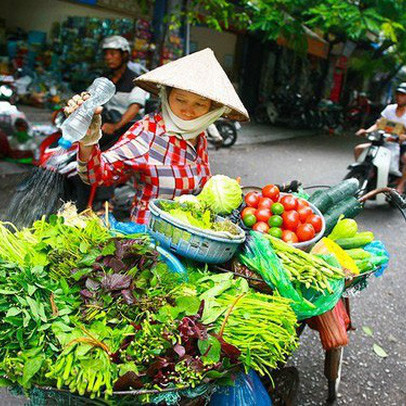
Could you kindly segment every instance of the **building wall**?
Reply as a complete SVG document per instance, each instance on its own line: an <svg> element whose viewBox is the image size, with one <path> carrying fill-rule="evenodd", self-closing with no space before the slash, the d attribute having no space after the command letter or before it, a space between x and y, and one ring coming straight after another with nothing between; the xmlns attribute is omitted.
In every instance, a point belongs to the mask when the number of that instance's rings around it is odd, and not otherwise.
<svg viewBox="0 0 406 406"><path fill-rule="evenodd" d="M49 33L54 22L62 22L69 16L88 16L100 18L131 18L131 16L123 13L107 10L100 8L71 3L66 1L58 0L2 0L1 3L5 3L5 6L2 5L2 17L6 19L6 24L8 28L20 27L25 30L34 30L45 31ZM140 10L135 10L135 14L141 15Z"/></svg>
<svg viewBox="0 0 406 406"><path fill-rule="evenodd" d="M208 47L213 50L218 60L229 76L231 76L234 65L235 51L237 40L237 35L232 33L224 32L218 32L205 27L191 27L191 33L190 37L191 45L191 51L201 50ZM195 49L192 47L195 45Z"/></svg>

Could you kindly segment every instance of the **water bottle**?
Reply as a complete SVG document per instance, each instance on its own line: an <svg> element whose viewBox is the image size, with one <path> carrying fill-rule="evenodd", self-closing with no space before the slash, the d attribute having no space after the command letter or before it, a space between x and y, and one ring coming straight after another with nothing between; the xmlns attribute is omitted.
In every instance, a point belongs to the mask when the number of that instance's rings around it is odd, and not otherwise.
<svg viewBox="0 0 406 406"><path fill-rule="evenodd" d="M107 103L115 93L116 88L113 82L106 78L102 77L94 80L94 81L88 90L90 97L65 120L61 126L62 135L58 143L62 148L69 149L73 143L82 139L85 135L91 123L96 107Z"/></svg>

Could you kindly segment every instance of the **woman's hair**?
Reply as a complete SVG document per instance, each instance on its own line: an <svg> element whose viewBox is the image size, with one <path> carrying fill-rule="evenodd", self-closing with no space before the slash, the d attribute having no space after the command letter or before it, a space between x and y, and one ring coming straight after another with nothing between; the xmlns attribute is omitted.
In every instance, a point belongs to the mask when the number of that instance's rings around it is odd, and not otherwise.
<svg viewBox="0 0 406 406"><path fill-rule="evenodd" d="M224 106L220 103L214 101L210 99L211 103L210 110L208 111L212 111L220 108ZM169 98L171 91L175 88L168 86L166 86L166 91L168 98ZM191 93L193 93L192 91Z"/></svg>

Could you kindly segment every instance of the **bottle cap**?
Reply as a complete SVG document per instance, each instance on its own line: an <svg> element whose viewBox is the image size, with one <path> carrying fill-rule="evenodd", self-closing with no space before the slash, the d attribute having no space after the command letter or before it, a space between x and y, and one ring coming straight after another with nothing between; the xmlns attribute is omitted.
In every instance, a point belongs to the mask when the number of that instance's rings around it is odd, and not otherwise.
<svg viewBox="0 0 406 406"><path fill-rule="evenodd" d="M71 143L70 141L65 139L62 137L61 137L58 142L58 145L63 148L65 149L69 149L72 145L72 141Z"/></svg>

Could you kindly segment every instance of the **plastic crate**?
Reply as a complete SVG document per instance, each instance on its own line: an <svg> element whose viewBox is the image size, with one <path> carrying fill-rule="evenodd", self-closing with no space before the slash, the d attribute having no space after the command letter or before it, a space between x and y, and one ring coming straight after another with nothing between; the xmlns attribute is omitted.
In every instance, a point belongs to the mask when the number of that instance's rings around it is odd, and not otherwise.
<svg viewBox="0 0 406 406"><path fill-rule="evenodd" d="M239 247L245 240L245 234L243 230L239 228L240 234L238 238L230 239L218 235L218 233L200 229L187 225L174 218L159 208L159 203L166 200L156 199L149 203L150 215L148 227L150 235L166 249L187 258L200 262L215 264L227 262L233 257Z"/></svg>

